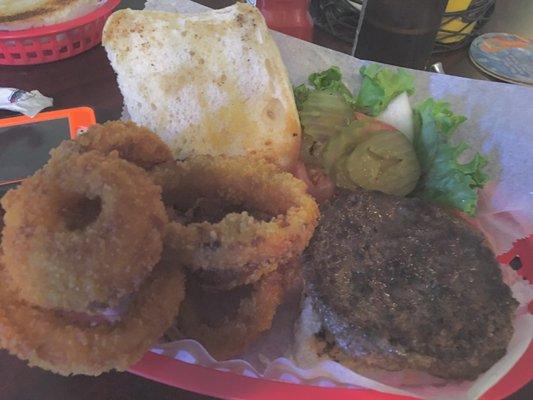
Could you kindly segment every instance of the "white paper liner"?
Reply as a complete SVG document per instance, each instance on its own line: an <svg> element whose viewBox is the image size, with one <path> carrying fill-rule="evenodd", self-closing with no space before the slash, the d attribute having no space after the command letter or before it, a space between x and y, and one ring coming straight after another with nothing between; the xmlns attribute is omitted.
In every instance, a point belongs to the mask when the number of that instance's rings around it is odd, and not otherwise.
<svg viewBox="0 0 533 400"><path fill-rule="evenodd" d="M515 241L533 233L533 142L532 138L533 116L533 90L525 87L481 81L418 71L414 71L416 92L411 98L412 105L430 96L450 102L454 111L468 117L457 134L457 140L467 140L475 151L479 151L489 158L488 172L492 181L481 193L475 224L484 232L496 254L506 253ZM264 335L242 359L218 362L195 340L182 340L157 346L151 351L186 362L252 377L260 377L289 382L331 387L367 388L389 393L436 399L477 399L503 377L525 352L533 336L533 316L527 312L527 303L533 299L533 286L527 283L508 267L502 266L504 279L511 287L514 296L520 303L513 325L515 330L506 355L490 369L472 382L447 382L416 371L403 371L398 373L374 372L371 379L356 373L335 362L322 361L310 369L299 369L290 359L283 357L290 348L287 338L297 315L295 300L278 313L271 330ZM278 33L273 33L293 84L304 83L310 73L336 65L342 69L348 87L356 89L359 85L358 69L364 61ZM148 0L145 9L181 12L200 12L208 8L187 0ZM123 118L129 117L125 109Z"/></svg>

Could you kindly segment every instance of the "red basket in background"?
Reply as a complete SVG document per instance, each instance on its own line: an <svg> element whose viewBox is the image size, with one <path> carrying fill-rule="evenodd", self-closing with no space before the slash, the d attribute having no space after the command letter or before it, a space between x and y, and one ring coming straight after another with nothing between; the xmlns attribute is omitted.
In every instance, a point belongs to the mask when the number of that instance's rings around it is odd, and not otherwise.
<svg viewBox="0 0 533 400"><path fill-rule="evenodd" d="M46 63L64 59L77 55L95 46L101 42L103 26L111 13L120 4L120 0L109 0L94 11L88 14L70 21L52 25L16 31L0 31L0 65L29 65Z"/></svg>

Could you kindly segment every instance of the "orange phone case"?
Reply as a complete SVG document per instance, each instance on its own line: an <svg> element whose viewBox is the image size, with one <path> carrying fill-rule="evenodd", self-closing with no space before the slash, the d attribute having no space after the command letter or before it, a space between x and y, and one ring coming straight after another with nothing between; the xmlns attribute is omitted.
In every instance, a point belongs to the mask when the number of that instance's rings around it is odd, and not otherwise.
<svg viewBox="0 0 533 400"><path fill-rule="evenodd" d="M70 138L74 139L80 130L83 130L96 123L94 112L90 107L77 107L75 108L63 109L39 113L34 117L23 116L11 117L0 119L0 127L4 127L11 126L28 124L46 121L56 119L68 118L69 122Z"/></svg>
<svg viewBox="0 0 533 400"><path fill-rule="evenodd" d="M94 111L88 107L76 107L74 108L63 109L39 113L35 117L21 116L11 117L0 119L0 128L5 127L30 124L51 120L68 118L70 138L75 139L79 132L85 130L96 122ZM0 181L0 186L4 186L20 182L24 179L13 179L15 180Z"/></svg>

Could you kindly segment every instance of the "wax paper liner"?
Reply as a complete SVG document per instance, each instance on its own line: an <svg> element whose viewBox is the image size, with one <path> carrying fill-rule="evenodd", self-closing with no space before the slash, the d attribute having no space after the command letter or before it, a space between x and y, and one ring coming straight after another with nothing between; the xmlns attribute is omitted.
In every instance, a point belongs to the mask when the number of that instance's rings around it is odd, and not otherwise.
<svg viewBox="0 0 533 400"><path fill-rule="evenodd" d="M533 124L533 90L529 88L414 71L416 92L410 99L413 104L430 97L445 100L452 104L452 109L468 118L457 134L457 140L467 140L475 151L481 151L489 160L487 171L493 181L481 192L477 216L472 222L483 231L496 254L508 252L514 241L533 233L533 135L531 131ZM507 354L490 369L472 382L450 382L413 371L390 373L382 371L367 371L364 377L332 361L322 361L310 369L299 369L290 358L284 357L290 353L293 326L299 312L298 299L293 299L282 307L275 320L272 329L253 345L240 360L215 361L197 341L185 340L157 345L152 351L186 362L249 376L322 386L367 388L389 393L436 399L463 399L477 398L498 382L524 354L533 336L533 316L527 313L527 305L533 298L533 287L507 266L502 266L504 280L508 283L520 304L513 323L515 332L509 344ZM336 65L342 69L348 87L356 89L359 85L358 69L366 62L273 31L293 85L304 82L310 73ZM146 9L183 12L201 12L207 7L185 0L151 0L146 3Z"/></svg>

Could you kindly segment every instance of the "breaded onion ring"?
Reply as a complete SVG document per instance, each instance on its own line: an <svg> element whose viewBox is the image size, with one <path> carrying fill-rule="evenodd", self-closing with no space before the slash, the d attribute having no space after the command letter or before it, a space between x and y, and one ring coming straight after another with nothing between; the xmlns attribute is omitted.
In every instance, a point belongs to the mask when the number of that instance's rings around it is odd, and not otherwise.
<svg viewBox="0 0 533 400"><path fill-rule="evenodd" d="M51 158L49 164L60 163L72 155L78 155L88 151L96 151L106 156L112 152L117 152L119 157L136 165L146 170L151 170L154 166L174 160L169 147L153 132L132 122L110 121L103 124L96 124L90 127L87 132L81 134L74 140L66 140L50 152Z"/></svg>
<svg viewBox="0 0 533 400"><path fill-rule="evenodd" d="M85 312L91 303L113 306L118 299L135 291L160 259L167 216L161 198L161 191L142 169L113 155L105 156L92 151L46 166L2 198L1 202L6 212L2 243L5 267L21 297L32 304L47 308L60 308Z"/></svg>
<svg viewBox="0 0 533 400"><path fill-rule="evenodd" d="M89 151L94 150L104 154L108 154L113 151L117 151L120 157L146 170L150 169L157 165L167 161L172 161L173 157L169 147L162 141L158 135L146 128L139 126L132 122L115 121L111 121L103 124L96 124L90 127L87 132L78 136L75 142L82 146L83 151Z"/></svg>
<svg viewBox="0 0 533 400"><path fill-rule="evenodd" d="M165 338L170 341L179 338L189 338L199 341L209 352L212 356L219 360L227 359L242 354L246 347L259 337L261 333L269 329L278 307L283 300L285 293L293 287L300 277L300 266L299 261L293 260L265 275L255 283L237 287L227 291L216 291L206 290L196 278L188 277L186 287L186 296L181 306L175 327L168 332Z"/></svg>
<svg viewBox="0 0 533 400"><path fill-rule="evenodd" d="M288 173L280 171L276 166L260 161L251 162L245 157L226 158L222 157L197 156L182 162L170 163L155 167L150 174L156 183L162 186L164 203L187 220L171 222L167 228L166 241L187 268L199 275L204 285L220 288L230 288L242 284L255 282L263 275L273 270L281 263L300 255L308 243L317 224L318 208L312 197L306 193L305 184ZM202 211L202 202L208 203L204 209L217 209L221 212L217 217Z"/></svg>
<svg viewBox="0 0 533 400"><path fill-rule="evenodd" d="M124 370L140 359L143 355L163 334L171 325L178 312L180 304L184 297L184 275L174 264L162 261L154 269L134 296L128 310L117 323L92 326L76 323L65 318L61 313L32 306L20 298L19 293L6 283L9 279L4 268L0 265L0 339L0 346L7 349L10 353L29 362L30 366L36 366L64 375L77 374L98 375L111 369Z"/></svg>

